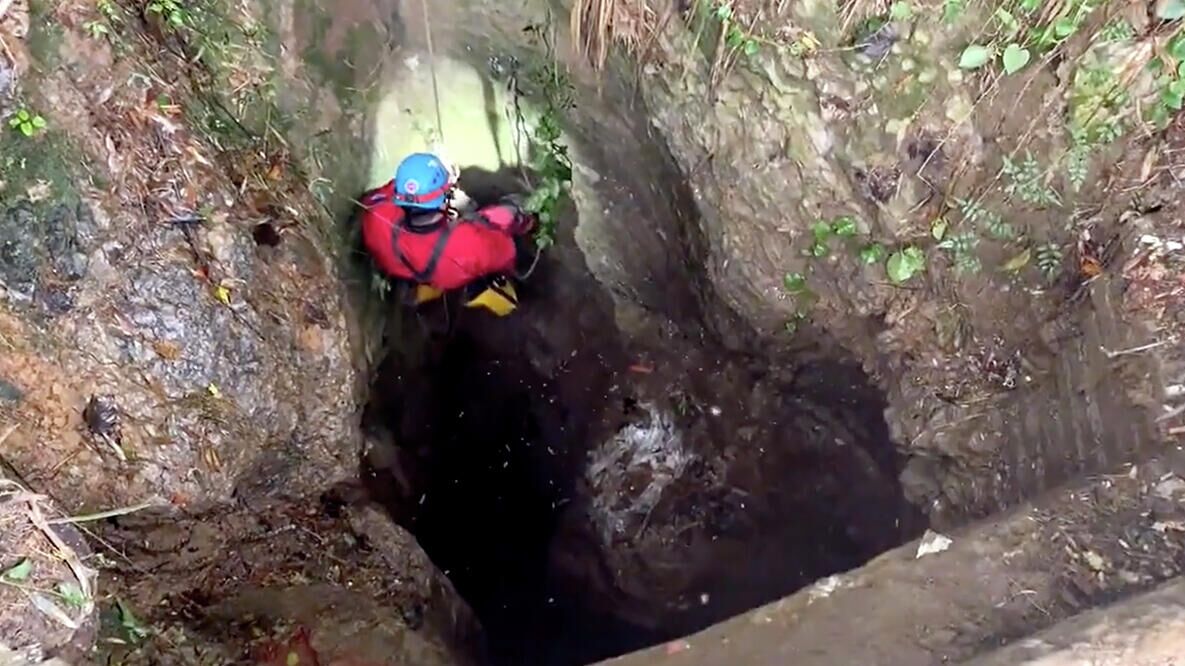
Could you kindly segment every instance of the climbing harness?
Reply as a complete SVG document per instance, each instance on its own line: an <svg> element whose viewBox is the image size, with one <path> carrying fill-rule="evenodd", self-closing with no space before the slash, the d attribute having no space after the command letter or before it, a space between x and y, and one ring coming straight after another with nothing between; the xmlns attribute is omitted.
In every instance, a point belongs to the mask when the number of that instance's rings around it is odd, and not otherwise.
<svg viewBox="0 0 1185 666"><path fill-rule="evenodd" d="M438 138L442 147L444 143L443 124L434 53L431 23L427 0L421 0L430 72L432 82ZM516 133L515 148L518 153L521 136L521 126L522 118L516 81L517 71L511 78L517 118L515 125ZM428 275L432 274L452 226L444 233L434 250L429 265L425 270ZM542 248L536 245L534 258L526 272L521 274L516 272L515 278L526 281L532 275L541 258ZM511 304L505 314L512 312L517 305L517 298L513 296L513 286L510 286ZM418 273L395 247L402 262L414 273ZM530 181L524 168L520 170L529 187ZM456 219L455 211L450 211L450 217ZM522 159L519 153L520 165Z"/></svg>

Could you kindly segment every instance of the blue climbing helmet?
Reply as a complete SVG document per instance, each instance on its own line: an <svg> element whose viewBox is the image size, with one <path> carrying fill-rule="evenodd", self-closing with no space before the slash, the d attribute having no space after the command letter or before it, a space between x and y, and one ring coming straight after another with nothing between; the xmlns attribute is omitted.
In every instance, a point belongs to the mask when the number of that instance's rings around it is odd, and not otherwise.
<svg viewBox="0 0 1185 666"><path fill-rule="evenodd" d="M395 176L395 202L402 207L426 210L440 210L444 208L453 185L448 169L437 156L427 153L414 153L405 158L397 168Z"/></svg>

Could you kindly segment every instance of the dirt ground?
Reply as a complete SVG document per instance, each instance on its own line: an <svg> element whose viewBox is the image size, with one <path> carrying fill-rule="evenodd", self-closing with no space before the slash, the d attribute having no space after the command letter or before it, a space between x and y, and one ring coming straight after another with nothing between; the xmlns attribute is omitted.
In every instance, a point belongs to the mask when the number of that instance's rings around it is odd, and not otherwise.
<svg viewBox="0 0 1185 666"><path fill-rule="evenodd" d="M886 88L856 93L832 69L856 47L825 51L803 65L779 50L760 74L711 58L679 73L681 50L661 30L647 37L639 83L572 70L585 106L571 113L576 151L601 178L582 195L605 212L599 222L569 206L557 245L522 291L526 309L508 322L448 318L443 339L374 286L336 222L365 169L322 165L325 141L340 143L340 161L362 162L372 59L408 55L386 40L406 29L403 3L353 2L327 19L321 6L234 15L246 43L215 41L208 5L0 2L0 114L6 122L0 148L0 459L21 483L72 514L116 509L82 528L94 552L70 545L100 576L97 663L363 663L581 664L656 645L614 663L946 663L970 658L1073 614L1179 576L1185 542L1185 470L1176 452L1185 433L1183 117L1116 143L1068 211L1029 205L1006 209L1024 238L983 242L979 274L956 273L956 254L940 249L935 216L955 217L944 197L973 190L1002 147L1030 138L1015 102L1043 95L1057 63L1025 80L982 77L972 128L937 139L943 111L923 106L890 150L858 138L885 118L860 119ZM814 262L806 223L844 212L832 200L861 210L859 240L928 246L926 275L900 286L838 246ZM47 554L23 501L0 502L0 520L27 521L0 540L0 573L36 561L28 580L0 579L0 604L23 604L22 585L43 592L72 573ZM92 638L31 612L3 615L0 642L34 634L46 652ZM271 68L293 81L322 69L302 118L271 117ZM490 19L488 45L520 32L519 15L475 8ZM954 540L947 550L918 559L915 539L928 525ZM786 3L730 3L745 21L781 11ZM256 18L308 62L274 56ZM442 49L460 49L473 21L441 30ZM1163 47L1171 30L1145 23L1134 39ZM810 142L843 144L836 160L811 162ZM49 124L21 135L19 110L45 114ZM885 73L907 92L910 69L894 59ZM804 45L809 15L788 34L760 36ZM850 2L842 18L857 22L877 9ZM944 69L934 101L960 87ZM280 106L303 94L292 85L274 94ZM1056 262L1036 256L1050 242L1061 248ZM639 186L620 166L655 175Z"/></svg>

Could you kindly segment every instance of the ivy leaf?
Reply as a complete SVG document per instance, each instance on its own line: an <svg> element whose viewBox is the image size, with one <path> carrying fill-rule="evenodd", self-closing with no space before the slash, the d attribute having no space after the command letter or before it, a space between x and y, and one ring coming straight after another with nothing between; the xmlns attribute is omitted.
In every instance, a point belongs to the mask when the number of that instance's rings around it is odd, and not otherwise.
<svg viewBox="0 0 1185 666"><path fill-rule="evenodd" d="M24 558L4 571L0 576L5 580L13 582L21 582L27 580L31 574L33 569L33 564L28 558Z"/></svg>
<svg viewBox="0 0 1185 666"><path fill-rule="evenodd" d="M809 250L810 255L817 258L825 257L829 254L830 250L828 246L823 242L817 241L812 244Z"/></svg>
<svg viewBox="0 0 1185 666"><path fill-rule="evenodd" d="M1157 17L1163 20L1170 21L1180 19L1185 17L1185 0L1165 0L1157 6L1156 13Z"/></svg>
<svg viewBox="0 0 1185 666"><path fill-rule="evenodd" d="M986 46L975 44L971 44L965 48L961 55L958 65L961 69L973 70L983 66L992 58L992 52L990 48Z"/></svg>
<svg viewBox="0 0 1185 666"><path fill-rule="evenodd" d="M1055 36L1063 39L1073 34L1077 29L1077 25L1072 19L1065 17L1056 21L1053 26Z"/></svg>
<svg viewBox="0 0 1185 666"><path fill-rule="evenodd" d="M746 56L753 56L757 54L759 50L759 45L757 41L750 39L745 42L743 50Z"/></svg>
<svg viewBox="0 0 1185 666"><path fill-rule="evenodd" d="M909 246L892 254L886 264L886 272L891 281L897 284L901 284L909 280L925 268L925 256L921 249L914 246Z"/></svg>
<svg viewBox="0 0 1185 666"><path fill-rule="evenodd" d="M1005 73L1010 75L1015 73L1023 68L1029 63L1031 56L1029 50L1015 43L1011 43L1004 50L1002 56L1002 61Z"/></svg>

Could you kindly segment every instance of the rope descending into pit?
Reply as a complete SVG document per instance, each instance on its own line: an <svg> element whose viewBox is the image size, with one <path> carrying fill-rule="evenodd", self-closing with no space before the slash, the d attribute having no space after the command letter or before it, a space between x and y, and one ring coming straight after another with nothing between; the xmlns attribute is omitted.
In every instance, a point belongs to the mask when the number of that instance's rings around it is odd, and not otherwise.
<svg viewBox="0 0 1185 666"><path fill-rule="evenodd" d="M443 125L434 53L431 24L427 0L421 0L421 5L424 18L424 25L434 99L438 138L442 149L444 144ZM542 248L537 246L534 258L530 266L524 274L515 274L519 280L526 280L532 275L541 258ZM524 169L523 174L529 186L530 182ZM518 140L516 136L516 151L518 146ZM516 126L517 133L522 127ZM516 107L519 102L516 96Z"/></svg>
<svg viewBox="0 0 1185 666"><path fill-rule="evenodd" d="M444 141L442 117L435 62L430 17L427 0L421 0L427 46L434 99L438 136L439 142L443 145Z"/></svg>

